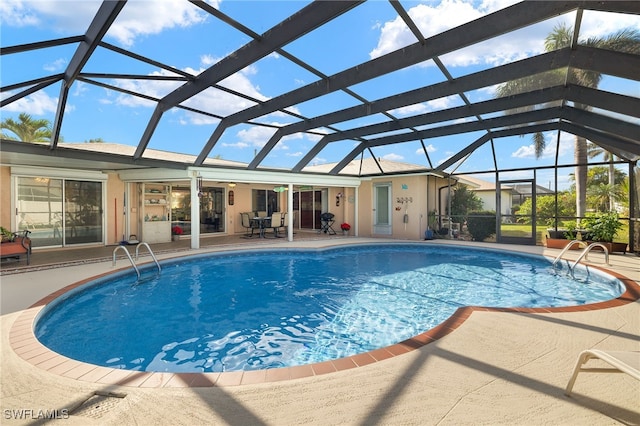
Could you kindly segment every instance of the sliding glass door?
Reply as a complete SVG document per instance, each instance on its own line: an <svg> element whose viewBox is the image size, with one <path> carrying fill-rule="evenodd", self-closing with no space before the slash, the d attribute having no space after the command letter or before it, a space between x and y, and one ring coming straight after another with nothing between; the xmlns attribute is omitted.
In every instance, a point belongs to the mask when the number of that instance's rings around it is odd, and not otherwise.
<svg viewBox="0 0 640 426"><path fill-rule="evenodd" d="M102 182L68 180L64 180L64 184L65 204L64 202L65 219L64 223L65 235L64 245L74 244L91 243L102 242L103 229Z"/></svg>
<svg viewBox="0 0 640 426"><path fill-rule="evenodd" d="M102 182L71 180L41 177L17 177L16 224L16 230L30 230L33 247L50 247L89 243L103 243L103 205Z"/></svg>

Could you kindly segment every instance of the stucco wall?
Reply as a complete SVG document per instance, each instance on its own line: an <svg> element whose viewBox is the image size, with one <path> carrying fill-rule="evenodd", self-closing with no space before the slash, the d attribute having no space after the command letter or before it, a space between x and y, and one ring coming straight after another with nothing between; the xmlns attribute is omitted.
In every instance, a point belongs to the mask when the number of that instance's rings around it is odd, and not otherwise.
<svg viewBox="0 0 640 426"><path fill-rule="evenodd" d="M105 214L106 232L105 241L107 245L116 244L120 242L123 238L128 239L129 235L125 235L125 221L124 200L125 184L119 178L117 174L109 172L106 184L106 204L104 207Z"/></svg>
<svg viewBox="0 0 640 426"><path fill-rule="evenodd" d="M428 212L438 210L437 201L438 188L447 184L446 180L432 176L418 175L416 176L402 176L391 178L377 178L363 182L359 190L359 235L369 237L391 237L399 239L419 240L424 238L424 234L428 226ZM377 235L373 233L374 227L374 185L383 183L391 183L391 225L392 235ZM403 203L399 201L408 198L412 201ZM406 213L408 219L407 223L403 222Z"/></svg>

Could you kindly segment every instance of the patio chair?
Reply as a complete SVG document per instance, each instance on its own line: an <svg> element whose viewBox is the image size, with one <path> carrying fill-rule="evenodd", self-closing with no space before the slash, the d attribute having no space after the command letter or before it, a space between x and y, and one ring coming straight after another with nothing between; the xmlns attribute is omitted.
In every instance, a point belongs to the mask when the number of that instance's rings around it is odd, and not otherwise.
<svg viewBox="0 0 640 426"><path fill-rule="evenodd" d="M241 224L246 230L245 236L248 237L252 237L255 229L259 229L259 227L256 223L252 218L250 214L245 212L246 213L241 213ZM251 233L248 233L250 229Z"/></svg>
<svg viewBox="0 0 640 426"><path fill-rule="evenodd" d="M570 396L573 387L577 377L580 372L602 373L625 373L640 381L640 351L607 351L591 349L581 352L576 363L573 373L568 383L565 391L565 395ZM614 368L586 368L582 366L591 359L600 359Z"/></svg>
<svg viewBox="0 0 640 426"><path fill-rule="evenodd" d="M273 212L270 219L268 224L264 226L267 228L273 229L275 239L276 238L280 238L278 235L278 231L282 226L282 213L280 212Z"/></svg>

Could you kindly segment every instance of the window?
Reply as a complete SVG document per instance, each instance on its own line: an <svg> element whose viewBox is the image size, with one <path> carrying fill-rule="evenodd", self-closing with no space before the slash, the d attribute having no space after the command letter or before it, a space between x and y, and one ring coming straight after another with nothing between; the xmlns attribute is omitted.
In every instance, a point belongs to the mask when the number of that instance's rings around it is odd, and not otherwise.
<svg viewBox="0 0 640 426"><path fill-rule="evenodd" d="M280 202L279 197L277 193L271 190L265 190L254 189L252 192L252 201L253 211L266 211L269 216L274 212L280 211Z"/></svg>

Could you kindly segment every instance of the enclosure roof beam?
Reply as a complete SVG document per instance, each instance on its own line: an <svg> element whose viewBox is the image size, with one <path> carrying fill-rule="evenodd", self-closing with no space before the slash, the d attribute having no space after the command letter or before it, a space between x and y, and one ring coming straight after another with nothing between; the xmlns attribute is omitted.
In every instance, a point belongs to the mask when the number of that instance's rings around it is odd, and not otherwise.
<svg viewBox="0 0 640 426"><path fill-rule="evenodd" d="M453 81L444 82L374 101L367 104L345 109L283 127L277 134L273 135L249 166L256 167L283 136L392 109L493 85L557 68L565 67L570 63L584 65L590 62L597 64L602 62L633 63L632 59L638 62L637 55L632 55L600 49L581 46L572 51L568 48L544 54L458 78ZM343 139L357 138L369 134L396 130L421 125L418 119L410 118L382 123L367 127L364 133L358 128L332 134L325 137L317 148L310 152L295 166L293 170L300 170L309 163L327 143ZM621 98L614 110L623 113L637 113L636 103L631 97ZM616 73L617 76L629 77L625 67L610 67L602 66L600 72ZM535 98L537 92L530 92L530 105L541 102ZM595 95L585 100L605 106ZM615 101L610 97L609 107L614 107ZM505 105L504 109L509 110L509 106ZM558 101L563 98L558 96Z"/></svg>
<svg viewBox="0 0 640 426"><path fill-rule="evenodd" d="M209 139L196 161L196 165L201 164L227 128L291 106L389 73L427 60L479 42L567 12L575 9L586 3L578 1L557 2L553 1L522 2L490 14L429 38L423 43L419 42L358 65L336 74L325 80L321 80L273 98L265 102L230 115L220 122Z"/></svg>
<svg viewBox="0 0 640 426"><path fill-rule="evenodd" d="M365 149L374 147L420 139L425 139L483 130L489 131L489 127L508 127L535 122L550 120L558 116L561 107L555 107L546 109L527 112L505 116L484 120L481 122L472 122L452 125L405 134L378 138L361 143L345 156L345 158L334 167L329 174L334 174L339 172L343 168L354 158ZM518 134L522 133L526 127L519 127L513 130ZM485 142L491 138L491 134L486 134L487 140L480 138L476 144L483 140Z"/></svg>
<svg viewBox="0 0 640 426"><path fill-rule="evenodd" d="M266 32L258 39L253 40L204 71L193 80L183 85L164 97L158 104L146 129L134 155L137 158L141 157L163 113L190 98L248 66L276 50L351 9L363 1L340 1L338 2L313 2Z"/></svg>
<svg viewBox="0 0 640 426"><path fill-rule="evenodd" d="M52 126L50 148L54 149L58 143L68 95L68 91L106 33L126 3L126 0L121 1L103 1L95 16L85 34L85 38L78 46L64 73L63 83L60 91L55 118Z"/></svg>
<svg viewBox="0 0 640 426"><path fill-rule="evenodd" d="M563 86L557 86L530 92L476 103L428 113L402 119L352 129L327 135L320 139L308 153L294 166L293 171L300 171L330 143L341 140L349 139L379 133L383 133L412 127L465 118L477 115L490 113L532 105L548 103L554 100L561 99L568 89ZM272 138L280 137L285 128L280 128Z"/></svg>

